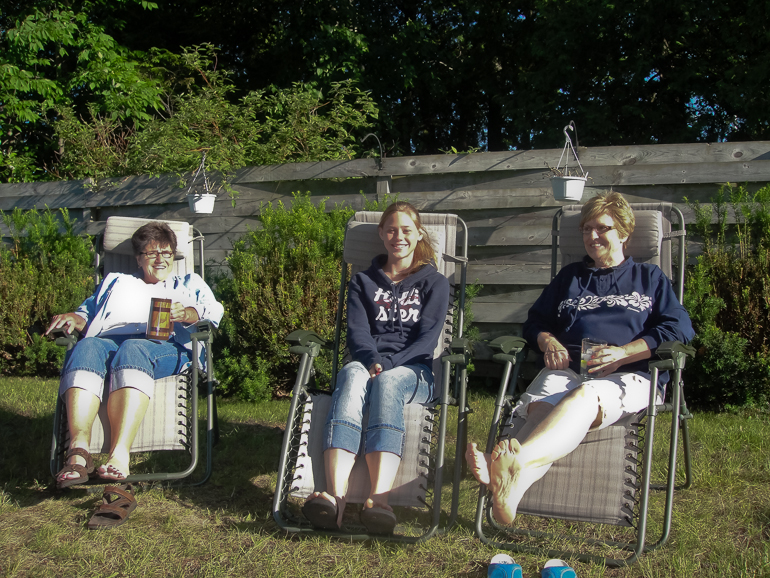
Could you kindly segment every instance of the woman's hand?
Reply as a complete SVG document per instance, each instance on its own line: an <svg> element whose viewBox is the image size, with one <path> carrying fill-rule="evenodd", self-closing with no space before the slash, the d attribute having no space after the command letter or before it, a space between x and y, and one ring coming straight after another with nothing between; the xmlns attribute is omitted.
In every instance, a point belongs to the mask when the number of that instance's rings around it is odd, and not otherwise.
<svg viewBox="0 0 770 578"><path fill-rule="evenodd" d="M624 364L624 360L629 356L623 347L613 346L606 346L602 348L595 350L591 358L587 360L588 371L590 375L597 377L602 377L610 374L618 370L620 366Z"/></svg>
<svg viewBox="0 0 770 578"><path fill-rule="evenodd" d="M566 369L569 367L570 359L569 355L565 347L550 333L543 332L538 335L537 343L544 355L545 366L549 369Z"/></svg>
<svg viewBox="0 0 770 578"><path fill-rule="evenodd" d="M372 379L381 373L383 369L381 365L378 363L374 363L369 369L369 374L371 379Z"/></svg>
<svg viewBox="0 0 770 578"><path fill-rule="evenodd" d="M622 346L606 346L595 351L591 359L587 360L588 370L589 374L594 377L603 377L619 370L621 366L641 360L650 358L651 354L649 347L643 339L639 339Z"/></svg>
<svg viewBox="0 0 770 578"><path fill-rule="evenodd" d="M196 322L200 319L196 309L192 307L184 307L180 302L173 302L170 311L170 319L172 323L176 322L186 324L188 325Z"/></svg>
<svg viewBox="0 0 770 578"><path fill-rule="evenodd" d="M51 331L61 328L64 328L67 333L71 333L75 330L82 332L86 325L85 319L76 313L67 313L54 316L49 326L44 335L49 335Z"/></svg>

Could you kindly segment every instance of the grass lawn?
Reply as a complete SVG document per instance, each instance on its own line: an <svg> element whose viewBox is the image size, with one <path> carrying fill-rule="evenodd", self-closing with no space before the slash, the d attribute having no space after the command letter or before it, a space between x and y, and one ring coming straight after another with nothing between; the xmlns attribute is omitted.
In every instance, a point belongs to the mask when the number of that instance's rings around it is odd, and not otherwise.
<svg viewBox="0 0 770 578"><path fill-rule="evenodd" d="M0 452L0 576L223 576L316 577L337 576L372 577L459 576L473 578L486 576L488 560L497 552L479 541L472 530L478 485L464 480L459 523L452 531L415 546L378 542L350 542L320 538L298 538L286 535L272 520L271 509L280 445L288 403L279 401L257 404L222 402L219 409L222 438L215 455L215 472L208 484L197 488L142 487L138 495L139 507L121 528L91 533L85 524L101 498L99 488L53 491L47 467L57 382L31 379L4 378L0 380L0 432L3 442ZM672 535L667 546L646 555L631 568L609 569L599 565L574 563L579 576L646 577L693 576L701 577L770 576L770 416L766 411L717 414L698 413L690 423L694 454L695 481L692 489L676 493ZM493 401L490 392L472 394L471 439L484 441ZM546 559L522 553L516 557L526 576L536 577ZM662 418L658 433L666 434ZM451 467L453 449L447 453ZM652 507L660 507L659 496Z"/></svg>

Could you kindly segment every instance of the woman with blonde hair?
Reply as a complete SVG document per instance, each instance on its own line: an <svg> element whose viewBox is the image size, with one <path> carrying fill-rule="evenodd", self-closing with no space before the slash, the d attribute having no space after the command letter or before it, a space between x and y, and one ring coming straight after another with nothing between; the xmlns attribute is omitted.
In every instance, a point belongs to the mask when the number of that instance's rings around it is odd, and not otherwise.
<svg viewBox="0 0 770 578"><path fill-rule="evenodd" d="M610 191L591 198L583 207L579 224L587 255L581 261L564 266L530 309L522 332L533 350L541 352L542 371L536 376L513 410L515 415L527 419L514 438L501 440L490 455L481 453L474 443L468 445L466 457L477 480L489 486L493 496L493 514L497 521L508 524L514 520L519 502L529 487L545 475L552 463L575 450L588 432L605 428L627 415L638 412L648 405L650 378L647 359L665 341L689 341L694 335L689 316L677 299L670 282L656 265L636 263L623 253L636 224L632 209L619 193ZM580 376L581 346L583 338L603 341L607 344L596 348L587 362L588 378ZM662 372L658 385L660 392L667 380L667 372Z"/></svg>
<svg viewBox="0 0 770 578"><path fill-rule="evenodd" d="M339 373L324 431L324 457L327 491L312 493L303 507L303 513L315 527L326 529L340 528L345 507L348 480L358 454L363 453L369 470L371 485L370 494L361 513L361 521L371 533L391 533L397 521L388 500L400 462L404 439L404 408L407 403L429 403L433 398L433 353L442 331L449 306L449 282L437 270L434 263L435 255L427 232L423 229L418 211L409 203L397 202L388 207L377 226L387 254L375 256L369 269L353 276L349 284L347 316L348 320L347 344L351 360ZM369 423L364 431L362 427L363 415L368 407Z"/></svg>

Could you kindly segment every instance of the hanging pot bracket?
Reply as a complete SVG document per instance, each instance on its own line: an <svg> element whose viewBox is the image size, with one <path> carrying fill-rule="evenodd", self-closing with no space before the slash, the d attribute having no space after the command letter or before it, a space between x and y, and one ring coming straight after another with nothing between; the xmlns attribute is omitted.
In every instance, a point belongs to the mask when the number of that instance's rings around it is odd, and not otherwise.
<svg viewBox="0 0 770 578"><path fill-rule="evenodd" d="M190 211L197 214L209 214L213 212L216 194L211 191L211 186L206 174L205 164L206 156L206 151L203 151L201 162L193 177L188 189L187 198ZM202 173L203 183L203 191L198 191L193 188L200 172Z"/></svg>
<svg viewBox="0 0 770 578"><path fill-rule="evenodd" d="M576 149L573 145L568 131L574 131L577 143L577 133L574 121L570 121L568 125L564 127L565 143L562 153L556 168L551 167L551 184L555 201L580 201L588 178L588 173L584 171L579 159ZM570 170L569 165L571 157L578 166Z"/></svg>
<svg viewBox="0 0 770 578"><path fill-rule="evenodd" d="M570 123L564 127L563 131L565 136L565 143L559 160L555 168L551 167L552 176L559 177L571 177L588 178L588 173L584 171L579 159L576 148L573 144L568 131L573 131L575 134L575 141L578 143L576 127L574 121L570 121ZM571 169L569 168L570 158L573 158L578 167ZM562 167L562 161L564 161L564 165Z"/></svg>

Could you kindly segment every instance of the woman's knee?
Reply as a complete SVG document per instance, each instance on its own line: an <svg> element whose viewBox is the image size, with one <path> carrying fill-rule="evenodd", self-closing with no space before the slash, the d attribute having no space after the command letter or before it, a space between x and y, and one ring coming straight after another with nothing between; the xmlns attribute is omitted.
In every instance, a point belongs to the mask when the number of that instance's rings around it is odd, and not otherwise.
<svg viewBox="0 0 770 578"><path fill-rule="evenodd" d="M368 370L359 362L354 362L344 366L337 376L335 387L335 393L340 392L344 392L350 395L364 396L370 379Z"/></svg>
<svg viewBox="0 0 770 578"><path fill-rule="evenodd" d="M369 379L368 371L358 361L345 366L339 373L332 396L332 401L328 421L336 420L360 422L363 415L363 410L367 397L367 386Z"/></svg>
<svg viewBox="0 0 770 578"><path fill-rule="evenodd" d="M581 383L579 386L569 391L565 397L565 399L570 399L590 402L595 401L598 406L599 397L595 390L590 383Z"/></svg>
<svg viewBox="0 0 770 578"><path fill-rule="evenodd" d="M106 374L110 356L114 350L114 346L112 343L96 337L87 337L77 343L74 348L67 353L62 370L62 374L79 370L88 371L99 374L103 378Z"/></svg>

